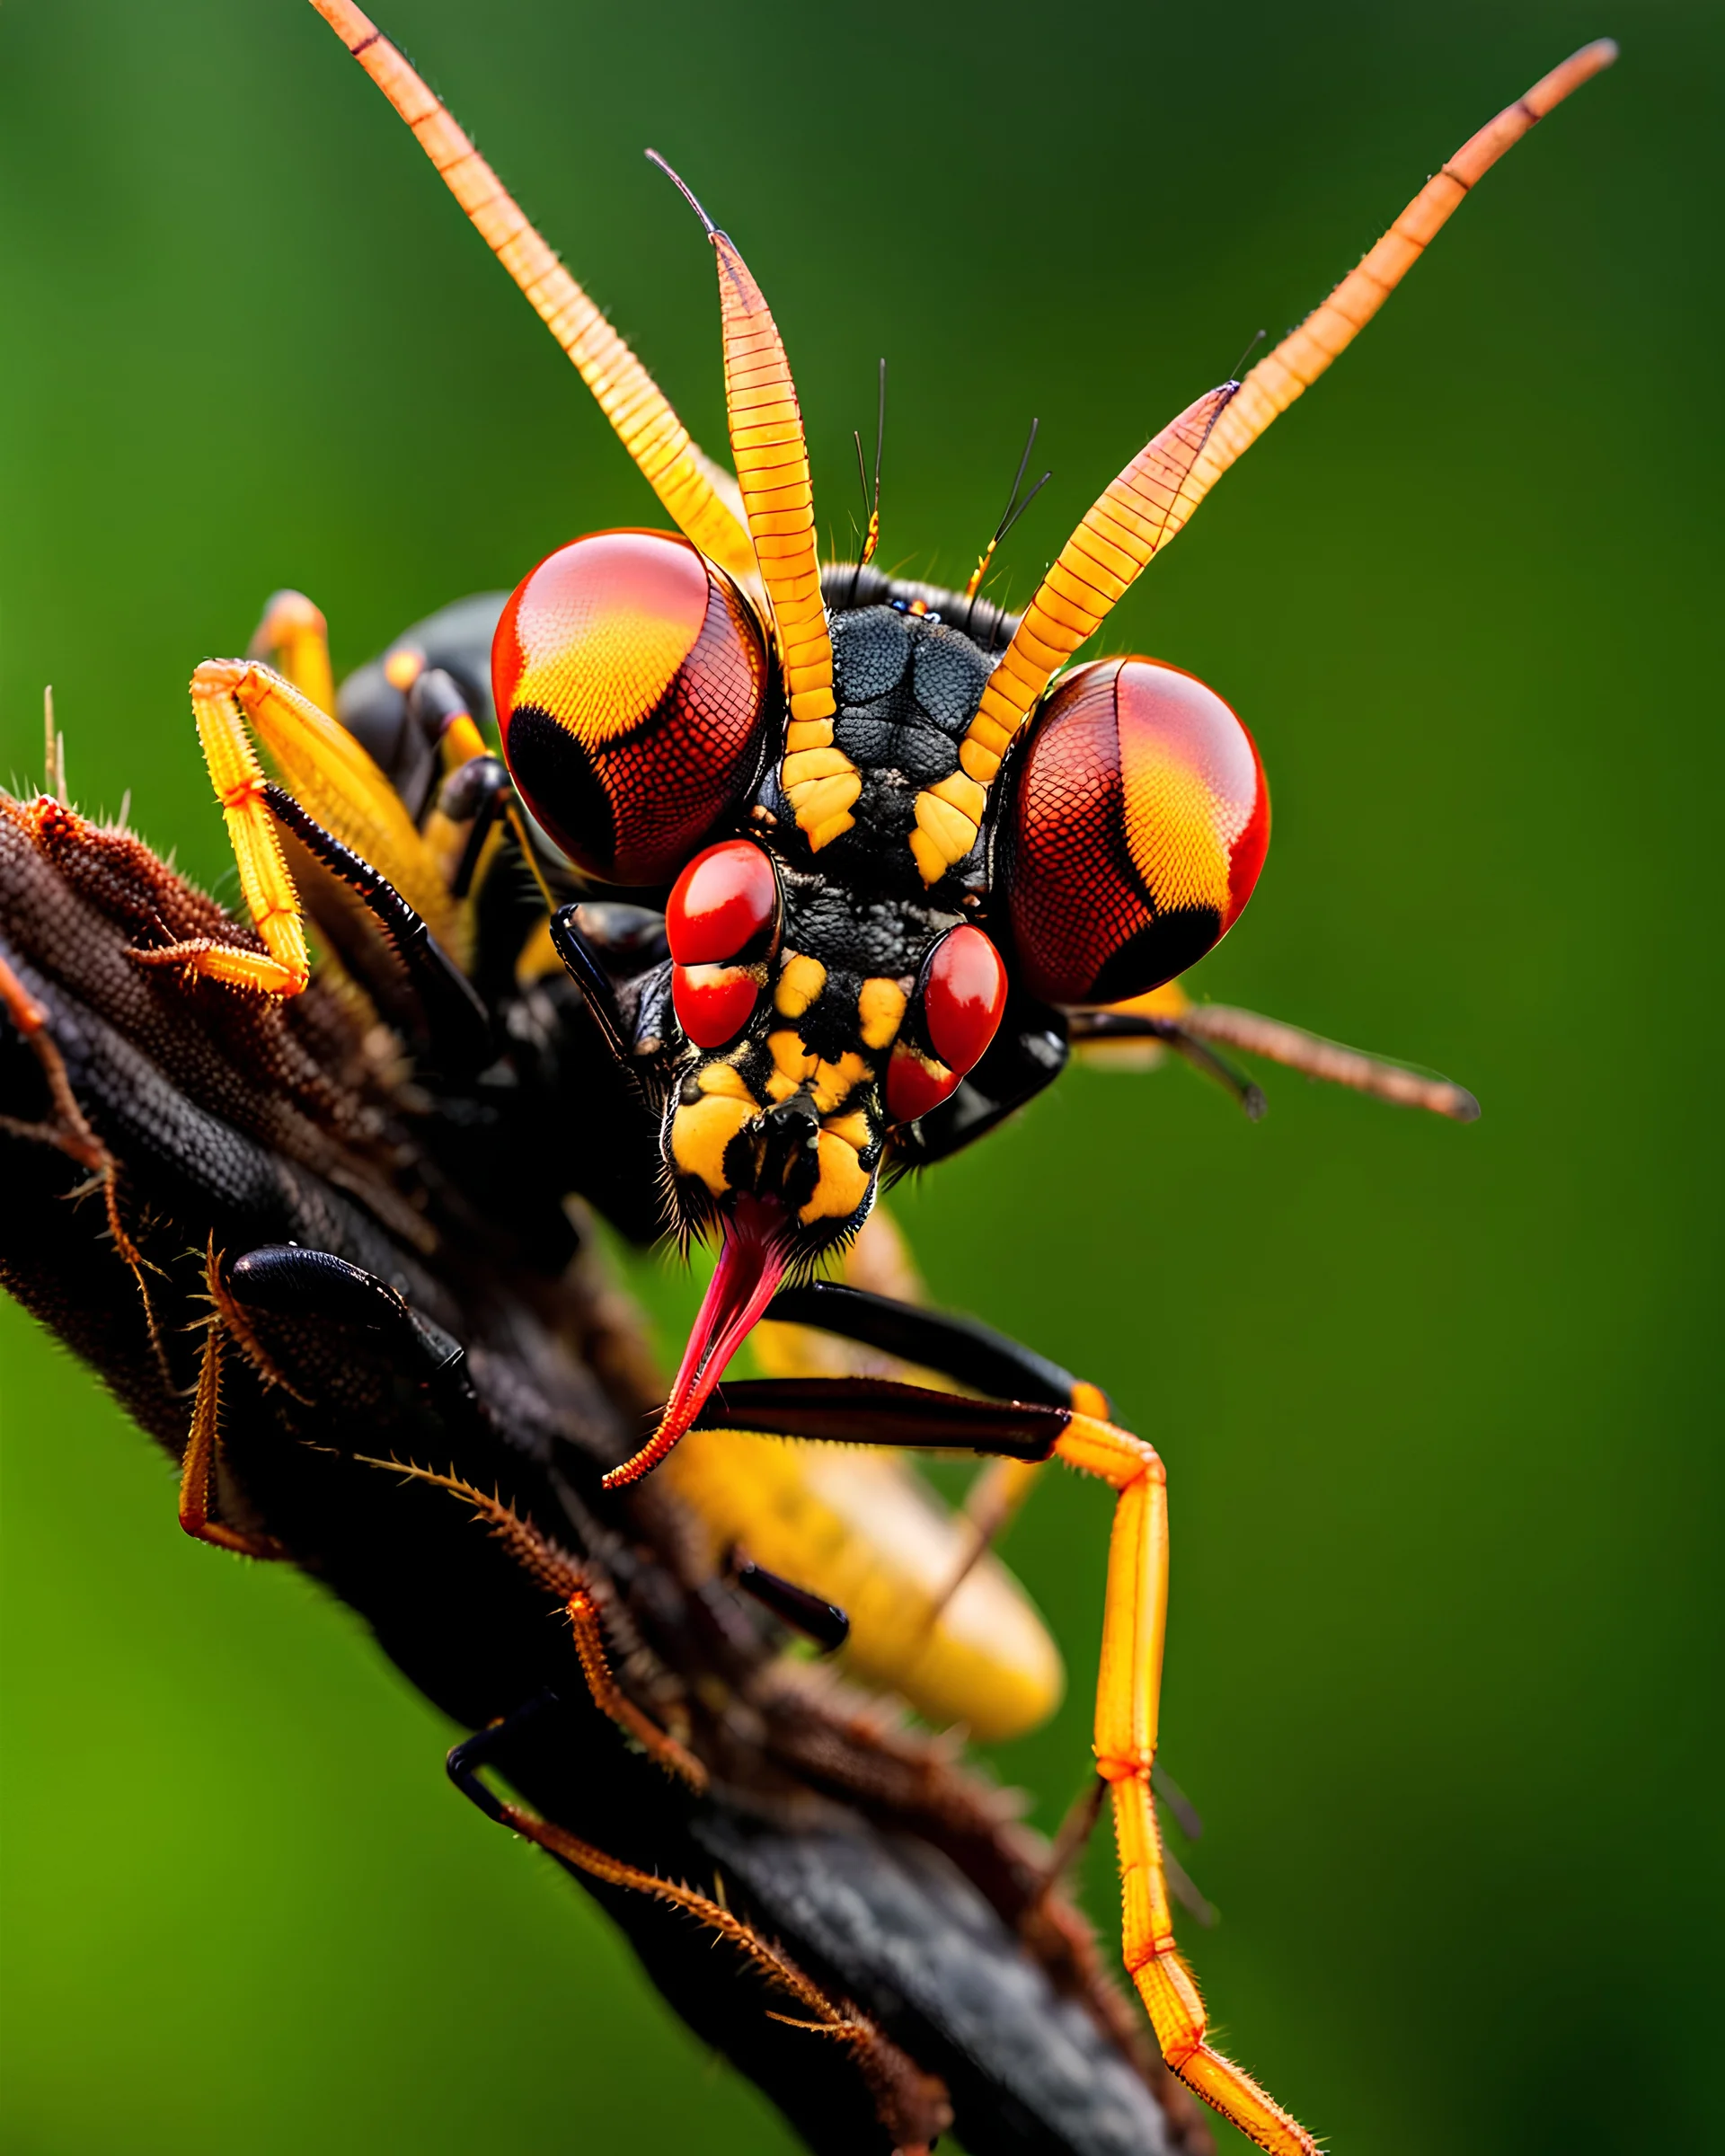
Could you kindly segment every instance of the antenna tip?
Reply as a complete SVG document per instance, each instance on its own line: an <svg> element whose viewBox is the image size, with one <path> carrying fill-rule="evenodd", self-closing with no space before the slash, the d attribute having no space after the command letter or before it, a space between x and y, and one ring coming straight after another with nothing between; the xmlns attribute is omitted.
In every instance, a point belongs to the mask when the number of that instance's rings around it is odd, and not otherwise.
<svg viewBox="0 0 1725 2156"><path fill-rule="evenodd" d="M693 191L666 159L650 146L644 153L648 160L667 175L696 215L709 238L717 238L717 229Z"/></svg>
<svg viewBox="0 0 1725 2156"><path fill-rule="evenodd" d="M1543 117L1593 77L1613 65L1620 55L1616 40L1605 37L1579 49L1532 87L1520 104L1535 119Z"/></svg>

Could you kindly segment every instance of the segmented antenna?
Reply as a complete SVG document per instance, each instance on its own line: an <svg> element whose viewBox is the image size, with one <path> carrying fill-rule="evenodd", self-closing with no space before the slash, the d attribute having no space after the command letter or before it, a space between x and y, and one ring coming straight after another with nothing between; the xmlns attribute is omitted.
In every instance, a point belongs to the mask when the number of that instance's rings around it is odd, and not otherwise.
<svg viewBox="0 0 1725 2156"><path fill-rule="evenodd" d="M969 578L963 595L969 602L976 599L999 545L1052 475L1046 470L1021 501L1018 494L1038 436L1039 419L1033 418L1004 512Z"/></svg>

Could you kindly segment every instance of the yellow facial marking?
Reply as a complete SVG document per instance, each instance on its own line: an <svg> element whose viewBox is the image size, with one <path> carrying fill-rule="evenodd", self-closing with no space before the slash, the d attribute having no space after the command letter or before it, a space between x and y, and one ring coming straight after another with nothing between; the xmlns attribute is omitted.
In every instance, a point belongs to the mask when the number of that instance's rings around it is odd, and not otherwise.
<svg viewBox="0 0 1725 2156"><path fill-rule="evenodd" d="M826 968L819 961L801 954L790 954L783 963L774 994L774 1008L783 1016L794 1020L802 1016L819 994L826 982Z"/></svg>
<svg viewBox="0 0 1725 2156"><path fill-rule="evenodd" d="M768 1036L767 1045L774 1067L774 1076L790 1082L790 1090L794 1091L815 1074L816 1061L805 1049L800 1036L793 1029L778 1029Z"/></svg>
<svg viewBox="0 0 1725 2156"><path fill-rule="evenodd" d="M799 1219L806 1226L827 1217L843 1219L854 1213L867 1197L871 1178L860 1162L856 1151L842 1139L823 1129L818 1139L818 1179L809 1200L799 1211Z"/></svg>
<svg viewBox="0 0 1725 2156"><path fill-rule="evenodd" d="M871 1144L873 1135L867 1117L860 1111L828 1120L823 1127L826 1132L861 1153Z"/></svg>
<svg viewBox="0 0 1725 2156"><path fill-rule="evenodd" d="M673 1118L671 1138L672 1155L679 1172L700 1179L714 1197L723 1196L729 1187L723 1167L724 1153L731 1139L757 1116L753 1101L708 1094L694 1103L679 1107Z"/></svg>
<svg viewBox="0 0 1725 2156"><path fill-rule="evenodd" d="M697 1083L703 1095L749 1101L752 1098L741 1075L736 1068L728 1063L719 1062L706 1065L698 1074Z"/></svg>
<svg viewBox="0 0 1725 2156"><path fill-rule="evenodd" d="M860 1031L863 1044L873 1050L888 1047L897 1034L907 1003L906 994L897 982L882 977L873 977L864 980L859 996Z"/></svg>
<svg viewBox="0 0 1725 2156"><path fill-rule="evenodd" d="M811 1093L818 1111L824 1117L836 1111L871 1075L868 1065L856 1053L848 1051L836 1063L817 1062L813 1066Z"/></svg>

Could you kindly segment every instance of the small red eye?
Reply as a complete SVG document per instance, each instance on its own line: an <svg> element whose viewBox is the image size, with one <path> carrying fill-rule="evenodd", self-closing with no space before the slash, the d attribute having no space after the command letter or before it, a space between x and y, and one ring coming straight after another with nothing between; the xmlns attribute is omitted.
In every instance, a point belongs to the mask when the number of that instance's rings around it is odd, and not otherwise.
<svg viewBox="0 0 1725 2156"><path fill-rule="evenodd" d="M694 1046L709 1050L721 1047L741 1032L754 1012L762 985L765 968L706 964L686 967L679 964L673 967L672 989L674 1006L684 1032Z"/></svg>
<svg viewBox="0 0 1725 2156"><path fill-rule="evenodd" d="M1005 968L993 943L979 929L963 924L951 931L936 946L927 964L923 985L924 1007L930 1041L942 1063L961 1076L974 1067L992 1041L1004 1009L1007 989Z"/></svg>
<svg viewBox="0 0 1725 2156"><path fill-rule="evenodd" d="M681 967L714 965L733 959L776 928L779 906L778 882L771 861L760 848L746 839L735 839L709 847L684 867L669 896L665 915L671 958Z"/></svg>
<svg viewBox="0 0 1725 2156"><path fill-rule="evenodd" d="M641 888L667 882L754 776L766 709L768 673L760 632L737 588L684 539L660 533L614 530L577 540L546 558L523 580L504 608L492 645L493 685L504 753L516 784L535 817L574 861L605 880Z"/></svg>
<svg viewBox="0 0 1725 2156"><path fill-rule="evenodd" d="M1049 1003L1115 1003L1146 992L1181 973L1216 943L1239 916L1254 888L1269 840L1269 802L1261 764L1249 732L1224 701L1195 678L1159 662L1134 657L1081 667L1057 686L1036 718L1016 769L1003 832L1002 872L1026 986Z"/></svg>
<svg viewBox="0 0 1725 2156"><path fill-rule="evenodd" d="M1007 999L1007 976L1000 955L986 935L974 926L961 925L943 935L925 962L918 994L923 1021L933 1054L901 1034L887 1070L888 1114L896 1123L914 1120L948 1099L986 1051L998 1029Z"/></svg>
<svg viewBox="0 0 1725 2156"><path fill-rule="evenodd" d="M902 1038L896 1045L889 1066L886 1092L888 1117L895 1123L911 1122L931 1111L951 1095L961 1081L960 1075L927 1057Z"/></svg>

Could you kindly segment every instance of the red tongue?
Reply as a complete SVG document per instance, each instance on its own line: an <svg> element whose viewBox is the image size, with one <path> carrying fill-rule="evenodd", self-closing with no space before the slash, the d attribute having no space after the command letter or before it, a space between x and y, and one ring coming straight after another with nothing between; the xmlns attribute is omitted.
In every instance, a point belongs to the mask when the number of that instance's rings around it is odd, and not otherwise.
<svg viewBox="0 0 1725 2156"><path fill-rule="evenodd" d="M780 1208L767 1201L739 1196L723 1224L723 1239L716 1266L659 1426L644 1448L603 1478L603 1488L616 1489L635 1481L659 1463L692 1426L724 1371L776 1291L787 1264L778 1233L783 1218Z"/></svg>

